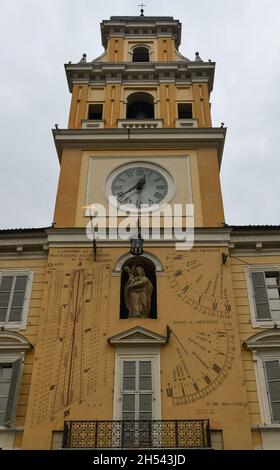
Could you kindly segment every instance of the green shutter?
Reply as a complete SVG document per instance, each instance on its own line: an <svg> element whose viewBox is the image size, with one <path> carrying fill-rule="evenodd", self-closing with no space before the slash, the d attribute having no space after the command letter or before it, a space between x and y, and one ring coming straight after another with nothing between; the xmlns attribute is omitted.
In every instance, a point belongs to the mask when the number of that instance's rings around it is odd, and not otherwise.
<svg viewBox="0 0 280 470"><path fill-rule="evenodd" d="M278 359L273 361L267 361L264 363L266 375L268 396L269 400L272 418L272 422L280 422L280 363Z"/></svg>
<svg viewBox="0 0 280 470"><path fill-rule="evenodd" d="M271 316L268 298L267 293L265 278L265 272L252 272L251 274L254 297L256 309L256 316L257 320L271 320Z"/></svg>
<svg viewBox="0 0 280 470"><path fill-rule="evenodd" d="M14 410L16 398L18 386L19 377L21 366L22 359L17 359L13 364L9 394L8 398L6 411L4 421L4 425L8 424L12 421L15 409Z"/></svg>

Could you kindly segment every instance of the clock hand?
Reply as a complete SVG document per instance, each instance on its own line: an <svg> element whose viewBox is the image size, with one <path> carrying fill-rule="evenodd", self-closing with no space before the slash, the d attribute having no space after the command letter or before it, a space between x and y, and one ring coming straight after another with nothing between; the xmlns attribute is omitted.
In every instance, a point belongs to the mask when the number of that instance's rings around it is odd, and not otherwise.
<svg viewBox="0 0 280 470"><path fill-rule="evenodd" d="M126 194L130 192L135 189L140 190L142 189L146 181L145 176L141 178L140 178L138 182L132 187L124 192L120 193L119 196L119 197L123 197Z"/></svg>
<svg viewBox="0 0 280 470"><path fill-rule="evenodd" d="M135 189L136 189L136 185L134 185L134 186L127 190L127 191L120 193L119 192L119 197L124 197L122 196Z"/></svg>
<svg viewBox="0 0 280 470"><path fill-rule="evenodd" d="M143 176L143 177L139 179L139 180L136 184L136 189L138 190L142 190L144 185L145 185L146 181L146 175Z"/></svg>

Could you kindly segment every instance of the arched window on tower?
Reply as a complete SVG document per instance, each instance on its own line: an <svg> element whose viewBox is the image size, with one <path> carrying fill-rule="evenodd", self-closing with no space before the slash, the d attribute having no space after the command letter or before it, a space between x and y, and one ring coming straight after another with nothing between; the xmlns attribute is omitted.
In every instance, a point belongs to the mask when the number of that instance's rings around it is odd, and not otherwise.
<svg viewBox="0 0 280 470"><path fill-rule="evenodd" d="M140 46L134 48L133 51L132 61L135 62L149 62L149 51L147 47Z"/></svg>
<svg viewBox="0 0 280 470"><path fill-rule="evenodd" d="M120 307L120 319L133 318L157 318L157 297L156 274L156 266L151 260L141 256L132 256L122 265L121 278Z"/></svg>
<svg viewBox="0 0 280 470"><path fill-rule="evenodd" d="M127 103L127 108L126 119L154 119L154 100L153 96L148 93L142 92L136 92L128 96Z"/></svg>

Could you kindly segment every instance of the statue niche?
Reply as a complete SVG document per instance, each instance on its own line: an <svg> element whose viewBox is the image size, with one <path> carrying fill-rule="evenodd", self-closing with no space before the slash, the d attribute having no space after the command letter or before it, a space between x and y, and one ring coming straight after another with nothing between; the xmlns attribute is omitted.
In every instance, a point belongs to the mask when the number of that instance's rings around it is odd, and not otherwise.
<svg viewBox="0 0 280 470"><path fill-rule="evenodd" d="M122 269L120 313L120 318L156 318L156 277L154 264L146 258L140 256L131 258L125 263Z"/></svg>

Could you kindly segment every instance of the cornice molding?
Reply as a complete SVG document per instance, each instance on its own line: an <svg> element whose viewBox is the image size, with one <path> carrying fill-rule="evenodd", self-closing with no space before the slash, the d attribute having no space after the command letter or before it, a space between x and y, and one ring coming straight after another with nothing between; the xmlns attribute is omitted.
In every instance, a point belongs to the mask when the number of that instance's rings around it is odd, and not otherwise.
<svg viewBox="0 0 280 470"><path fill-rule="evenodd" d="M85 228L73 229L60 229L52 229L48 231L48 244L50 248L56 248L65 246L72 247L92 247L92 241L87 238ZM228 230L222 228L220 229L195 229L195 237L194 246L197 247L201 246L216 247L214 246L228 247L230 242L230 235ZM97 240L97 245L104 248L109 247L111 248L116 247L123 247L127 250L130 244L130 240ZM178 241L174 239L175 240L145 240L145 248L149 247L153 248L158 247L170 247L174 248Z"/></svg>
<svg viewBox="0 0 280 470"><path fill-rule="evenodd" d="M93 244L86 236L86 231L84 227L56 228L47 227L38 233L36 229L24 229L6 230L0 231L0 258L46 258L50 247L74 246L79 247L88 247ZM193 246L219 246L228 247L232 256L256 256L260 257L269 255L274 256L280 256L280 227L257 227L253 230L251 227L246 230L246 226L241 230L236 231L234 227L229 226L208 228L200 227L194 229L195 241ZM146 240L144 246L153 248L157 246L164 247L173 247L177 240ZM117 240L99 240L98 244L103 247L128 247L130 240L122 241Z"/></svg>
<svg viewBox="0 0 280 470"><path fill-rule="evenodd" d="M32 344L25 338L25 337L18 333L13 331L2 329L0 331L0 350L1 352L6 351L27 351L33 348Z"/></svg>
<svg viewBox="0 0 280 470"><path fill-rule="evenodd" d="M233 231L231 233L231 240L230 249L232 254L248 256L264 256L269 254L274 255L280 255L280 228L277 232L277 230L268 231L267 229L263 230L256 228L256 231L249 230L241 235L240 232L238 234Z"/></svg>
<svg viewBox="0 0 280 470"><path fill-rule="evenodd" d="M143 80L146 84L147 80L159 83L162 79L175 82L181 84L183 80L190 83L199 82L209 82L209 93L213 88L215 68L215 62L203 62L180 60L169 62L147 62L143 63L137 62L117 62L95 61L90 62L82 62L75 64L69 63L64 66L70 93L74 84L93 84L101 82L104 85L113 80L119 83L133 80L139 82ZM139 73L141 77L139 80Z"/></svg>
<svg viewBox="0 0 280 470"><path fill-rule="evenodd" d="M146 16L111 16L109 20L103 20L100 26L101 30L102 45L106 50L109 37L119 37L130 36L131 34L143 37L151 34L154 36L165 36L174 38L176 48L178 48L181 42L181 24L179 20L175 20L173 17L155 16Z"/></svg>
<svg viewBox="0 0 280 470"><path fill-rule="evenodd" d="M46 258L48 250L47 237L47 232L44 236L34 233L31 228L30 233L22 233L17 235L17 231L13 232L4 233L0 233L0 257L3 258L34 258L32 257Z"/></svg>
<svg viewBox="0 0 280 470"><path fill-rule="evenodd" d="M243 345L246 346L248 350L255 351L261 350L276 349L280 349L280 330L276 329L274 329L267 331L263 331L254 335L246 340Z"/></svg>
<svg viewBox="0 0 280 470"><path fill-rule="evenodd" d="M87 149L101 149L106 143L106 149L116 149L123 148L132 149L142 148L142 150L147 148L170 149L186 149L186 145L193 148L210 147L216 148L218 153L219 163L221 163L226 133L226 128L174 128L138 129L120 129L116 128L110 129L53 129L53 136L55 143L59 160L61 159L63 149L67 147L72 147Z"/></svg>

